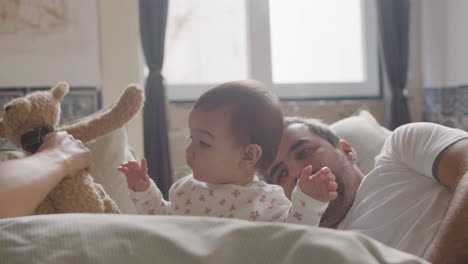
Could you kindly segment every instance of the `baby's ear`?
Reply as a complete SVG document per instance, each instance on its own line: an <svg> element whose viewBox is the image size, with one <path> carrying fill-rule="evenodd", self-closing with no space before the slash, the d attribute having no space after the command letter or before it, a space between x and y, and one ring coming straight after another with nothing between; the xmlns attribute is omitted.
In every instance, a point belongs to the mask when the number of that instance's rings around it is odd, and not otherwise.
<svg viewBox="0 0 468 264"><path fill-rule="evenodd" d="M254 168L261 157L262 153L262 148L257 144L248 144L244 149L243 154L242 152L241 166L245 168L250 168L248 167Z"/></svg>
<svg viewBox="0 0 468 264"><path fill-rule="evenodd" d="M58 83L55 87L51 88L50 92L52 93L55 100L60 101L62 100L66 93L68 93L69 89L69 85L65 82L60 82L62 83Z"/></svg>

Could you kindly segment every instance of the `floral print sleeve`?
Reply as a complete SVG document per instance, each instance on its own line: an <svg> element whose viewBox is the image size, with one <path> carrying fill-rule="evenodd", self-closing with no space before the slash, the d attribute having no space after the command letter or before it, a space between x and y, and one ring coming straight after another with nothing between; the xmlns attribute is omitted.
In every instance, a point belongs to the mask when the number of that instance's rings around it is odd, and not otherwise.
<svg viewBox="0 0 468 264"><path fill-rule="evenodd" d="M272 202L265 212L270 214L272 217L270 221L277 222L282 222L295 223L316 226L320 223L321 217L328 206L328 202L326 203L318 201L303 193L299 186L296 186L293 192L291 201L285 196L282 188L278 186L278 188L269 190L268 192Z"/></svg>
<svg viewBox="0 0 468 264"><path fill-rule="evenodd" d="M150 180L151 184L149 188L145 191L140 192L136 192L130 189L129 190L130 196L139 214L156 215L166 215L171 213L171 202L165 201L160 191L152 180Z"/></svg>
<svg viewBox="0 0 468 264"><path fill-rule="evenodd" d="M320 222L322 216L328 206L329 202L322 202L314 199L302 192L299 186L297 185L294 190L291 198L292 202L291 207L285 220L285 222L294 223L298 223L310 225L318 225Z"/></svg>
<svg viewBox="0 0 468 264"><path fill-rule="evenodd" d="M298 223L318 226L321 216L329 204L317 201L306 195L297 186L293 193L292 202L284 195L284 191L280 186L267 184L258 180L244 186L228 184L209 184L197 181L191 176L187 176L174 183L169 192L170 202L165 200L152 180L150 189L143 192L134 192L130 190L131 197L140 214L167 215L181 215L206 216L241 219L254 221L283 222Z"/></svg>

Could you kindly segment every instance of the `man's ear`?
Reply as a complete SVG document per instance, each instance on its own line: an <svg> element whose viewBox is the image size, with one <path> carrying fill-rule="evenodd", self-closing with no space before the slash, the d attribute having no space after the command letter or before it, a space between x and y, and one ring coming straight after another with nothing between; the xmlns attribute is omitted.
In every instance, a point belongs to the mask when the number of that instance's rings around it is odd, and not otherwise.
<svg viewBox="0 0 468 264"><path fill-rule="evenodd" d="M357 154L352 147L346 140L342 139L340 139L339 143L339 147L344 153L348 159L350 161L353 163L357 163Z"/></svg>
<svg viewBox="0 0 468 264"><path fill-rule="evenodd" d="M248 144L243 150L243 151L240 163L241 168L254 168L257 163L261 157L262 153L262 149L259 145L255 144Z"/></svg>

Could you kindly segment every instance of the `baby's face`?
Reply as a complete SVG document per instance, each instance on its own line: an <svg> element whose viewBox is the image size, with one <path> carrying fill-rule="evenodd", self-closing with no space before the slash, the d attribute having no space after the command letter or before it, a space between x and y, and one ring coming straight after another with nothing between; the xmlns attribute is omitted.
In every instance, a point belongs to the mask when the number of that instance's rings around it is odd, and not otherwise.
<svg viewBox="0 0 468 264"><path fill-rule="evenodd" d="M189 114L189 125L191 140L190 144L186 150L186 160L193 172L194 178L200 181L217 184L221 183L226 184L236 184L241 181L242 175L239 166L242 156L242 148L236 145L231 134L228 111L223 109L211 111L196 109Z"/></svg>

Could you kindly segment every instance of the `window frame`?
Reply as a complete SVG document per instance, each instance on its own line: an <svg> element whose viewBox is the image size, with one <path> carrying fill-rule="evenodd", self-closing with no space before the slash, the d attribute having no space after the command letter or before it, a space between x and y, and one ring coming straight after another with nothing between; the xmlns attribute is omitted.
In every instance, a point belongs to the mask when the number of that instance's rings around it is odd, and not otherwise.
<svg viewBox="0 0 468 264"><path fill-rule="evenodd" d="M363 6L364 46L364 53L365 59L364 64L367 81L363 83L306 83L274 84L272 79L270 32L269 13L269 0L246 0L247 38L247 61L249 62L247 66L248 78L258 80L270 87L275 94L283 101L296 100L306 100L310 101L323 100L342 100L351 99L355 100L366 99L382 99L383 95L382 82L382 75L379 58L378 49L378 35L376 7L374 0L360 0ZM195 100L204 92L216 85L215 83L197 84L166 84L167 92L169 102L191 102Z"/></svg>

